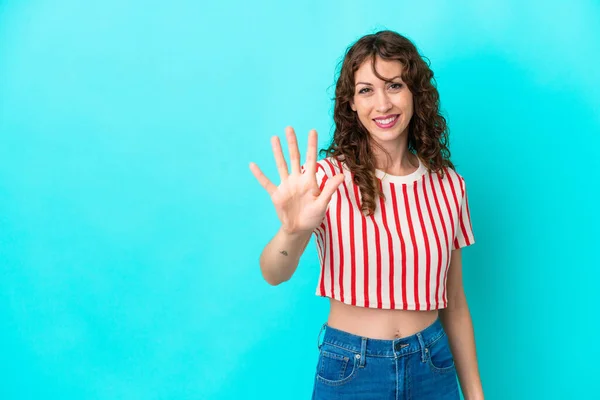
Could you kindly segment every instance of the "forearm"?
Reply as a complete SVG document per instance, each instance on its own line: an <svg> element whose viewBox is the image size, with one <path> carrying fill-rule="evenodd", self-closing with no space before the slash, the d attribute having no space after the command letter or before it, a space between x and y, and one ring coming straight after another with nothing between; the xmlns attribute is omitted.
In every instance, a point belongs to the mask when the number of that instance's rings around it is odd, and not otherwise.
<svg viewBox="0 0 600 400"><path fill-rule="evenodd" d="M461 305L440 310L440 319L449 339L450 346L454 359L460 384L465 400L479 400L484 399L482 385L478 368L473 326L471 316L465 299Z"/></svg>
<svg viewBox="0 0 600 400"><path fill-rule="evenodd" d="M307 244L310 239L312 232L304 232L296 234L289 234L280 229L270 242L267 244L260 257L260 266L263 277L270 285L277 285L290 279L297 267L301 256L305 249Z"/></svg>

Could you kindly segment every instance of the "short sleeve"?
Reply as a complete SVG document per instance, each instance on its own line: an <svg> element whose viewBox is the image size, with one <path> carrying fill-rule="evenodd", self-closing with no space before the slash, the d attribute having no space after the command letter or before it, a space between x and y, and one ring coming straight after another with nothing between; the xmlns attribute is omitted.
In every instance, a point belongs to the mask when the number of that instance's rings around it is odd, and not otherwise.
<svg viewBox="0 0 600 400"><path fill-rule="evenodd" d="M457 225L456 234L453 243L452 250L453 250L471 245L475 243L474 233L473 232L468 199L465 180L461 176L459 180L460 183L462 196Z"/></svg>

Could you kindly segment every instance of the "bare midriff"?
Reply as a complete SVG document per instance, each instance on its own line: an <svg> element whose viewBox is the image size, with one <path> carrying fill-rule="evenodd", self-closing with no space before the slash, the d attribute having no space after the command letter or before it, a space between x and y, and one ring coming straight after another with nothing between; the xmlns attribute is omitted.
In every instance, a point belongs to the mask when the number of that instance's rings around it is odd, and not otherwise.
<svg viewBox="0 0 600 400"><path fill-rule="evenodd" d="M438 318L438 310L414 311L416 310L398 310L382 309L359 307L346 304L334 299L330 299L330 312L328 318L327 324L333 328L348 332L360 336L375 339L380 339L391 340L410 336L421 331L433 323Z"/></svg>

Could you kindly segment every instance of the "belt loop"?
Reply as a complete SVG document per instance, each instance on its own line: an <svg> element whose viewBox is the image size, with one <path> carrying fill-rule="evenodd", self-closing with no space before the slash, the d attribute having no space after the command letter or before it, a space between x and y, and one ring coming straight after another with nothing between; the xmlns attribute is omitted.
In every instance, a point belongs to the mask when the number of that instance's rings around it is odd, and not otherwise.
<svg viewBox="0 0 600 400"><path fill-rule="evenodd" d="M366 337L362 337L361 345L360 360L359 366L362 367L364 367L365 366L366 358L367 338Z"/></svg>
<svg viewBox="0 0 600 400"><path fill-rule="evenodd" d="M420 344L421 350L421 355L423 364L424 363L427 361L426 354L428 351L428 350L425 345L421 334L419 331L417 334L416 334Z"/></svg>
<svg viewBox="0 0 600 400"><path fill-rule="evenodd" d="M321 335L327 324L327 322L325 322L322 326L319 332L319 334L317 340L318 349L320 350L322 345L322 342L320 342Z"/></svg>

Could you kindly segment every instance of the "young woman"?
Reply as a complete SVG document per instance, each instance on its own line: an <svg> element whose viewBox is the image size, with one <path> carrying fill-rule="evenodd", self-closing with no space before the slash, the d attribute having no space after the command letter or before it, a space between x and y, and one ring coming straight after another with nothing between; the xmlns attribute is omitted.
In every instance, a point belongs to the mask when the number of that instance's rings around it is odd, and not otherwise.
<svg viewBox="0 0 600 400"><path fill-rule="evenodd" d="M318 344L320 352L315 375L313 399L459 399L457 376L466 400L484 398L476 358L473 327L462 284L461 248L474 243L464 178L456 172L450 158L446 120L439 114L439 94L432 83L433 73L410 40L392 31L382 31L361 38L347 49L336 85L334 113L335 134L324 159L317 161L317 132L309 132L305 167L301 167L299 150L293 128L286 128L291 168L290 172L277 136L272 138L272 146L281 181L276 187L254 163L249 164L253 174L270 195L282 226L260 255L260 267L265 280L273 286L291 279L311 235L315 234L321 269L316 294L330 298L330 313L319 334Z"/></svg>

